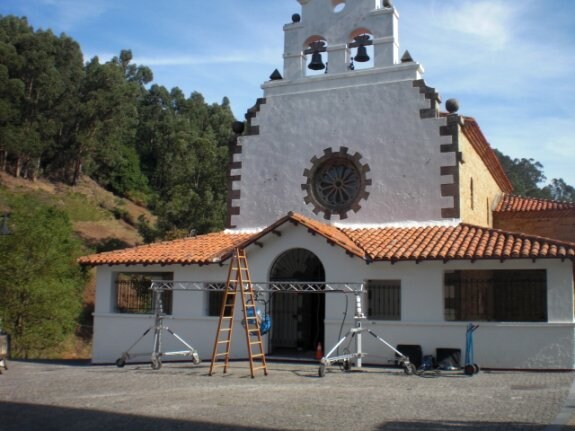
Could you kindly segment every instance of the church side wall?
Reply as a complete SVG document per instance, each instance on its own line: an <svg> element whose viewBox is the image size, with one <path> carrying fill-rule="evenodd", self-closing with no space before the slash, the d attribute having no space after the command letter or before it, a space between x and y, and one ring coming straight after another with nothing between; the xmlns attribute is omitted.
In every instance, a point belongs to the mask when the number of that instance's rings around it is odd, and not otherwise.
<svg viewBox="0 0 575 431"><path fill-rule="evenodd" d="M463 155L463 163L459 165L460 175L460 191L461 219L463 222L486 227L493 227L492 209L501 195L502 191L494 179L481 158L477 153L464 134L460 132L459 140L460 146L460 150Z"/></svg>
<svg viewBox="0 0 575 431"><path fill-rule="evenodd" d="M494 213L494 228L515 232L521 232L527 234L540 236L557 239L562 241L575 242L575 214L571 211L548 211L544 212L536 212L522 213L518 212L512 213Z"/></svg>

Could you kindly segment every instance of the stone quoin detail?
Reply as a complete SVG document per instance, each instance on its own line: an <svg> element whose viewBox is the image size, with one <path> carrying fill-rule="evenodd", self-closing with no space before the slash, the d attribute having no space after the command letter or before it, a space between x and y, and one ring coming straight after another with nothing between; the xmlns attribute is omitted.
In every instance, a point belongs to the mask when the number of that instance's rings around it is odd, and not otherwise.
<svg viewBox="0 0 575 431"><path fill-rule="evenodd" d="M441 153L448 153L450 152L455 153L455 165L451 166L441 166L441 176L451 175L453 179L452 183L441 185L441 196L453 198L453 207L442 208L441 215L444 218L459 218L461 214L460 203L460 178L458 165L463 162L462 155L459 149L459 130L463 125L463 118L459 115L454 113L447 116L447 125L440 127L440 136L451 136L451 143L441 145Z"/></svg>
<svg viewBox="0 0 575 431"><path fill-rule="evenodd" d="M259 135L259 126L252 125L252 121L257 115L260 110L262 105L266 103L266 98L258 98L255 105L246 112L245 117L247 124L245 135Z"/></svg>
<svg viewBox="0 0 575 431"><path fill-rule="evenodd" d="M420 116L422 119L429 118L437 118L439 114L438 106L441 102L440 96L435 89L426 85L424 79L420 79L413 82L413 86L419 88L419 92L425 96L425 99L429 100L430 105L429 108L420 110Z"/></svg>

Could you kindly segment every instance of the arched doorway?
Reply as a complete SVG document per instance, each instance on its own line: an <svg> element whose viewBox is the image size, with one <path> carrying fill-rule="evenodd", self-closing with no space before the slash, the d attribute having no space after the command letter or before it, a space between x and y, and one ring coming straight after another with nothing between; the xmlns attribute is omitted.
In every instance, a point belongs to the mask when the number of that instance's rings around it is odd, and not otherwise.
<svg viewBox="0 0 575 431"><path fill-rule="evenodd" d="M324 343L325 298L324 293L302 293L284 292L279 291L271 294L271 313L273 321L273 328L271 334L271 354L294 354L303 355L307 352L314 352L318 342ZM269 278L271 282L311 282L321 284L325 283L325 273L323 265L318 257L308 250L301 248L295 248L286 251L276 258L271 268Z"/></svg>

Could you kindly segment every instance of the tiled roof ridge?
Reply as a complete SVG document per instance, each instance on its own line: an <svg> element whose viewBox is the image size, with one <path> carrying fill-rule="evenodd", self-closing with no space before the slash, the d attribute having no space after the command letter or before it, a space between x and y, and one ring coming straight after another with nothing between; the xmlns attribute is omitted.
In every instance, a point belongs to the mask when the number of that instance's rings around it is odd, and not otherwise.
<svg viewBox="0 0 575 431"><path fill-rule="evenodd" d="M532 240L540 241L544 241L567 247L575 248L575 242L564 241L553 238L546 237L517 231L511 231L495 228L488 227L484 227L467 223L461 223L461 226L466 226L470 228L480 229L488 231L502 234L507 235L511 235L518 238Z"/></svg>
<svg viewBox="0 0 575 431"><path fill-rule="evenodd" d="M517 195L505 193L500 200L494 212L501 213L525 213L530 212L553 211L575 210L575 202L555 200L542 198L530 197L525 197Z"/></svg>
<svg viewBox="0 0 575 431"><path fill-rule="evenodd" d="M309 218L297 213L291 212L288 215L294 220L300 222L310 228L313 228L316 232L347 250L349 252L361 258L365 258L366 254L365 250L361 247L348 235L341 229L335 226L323 223ZM343 236L345 240L340 237L339 238L329 231L327 232L323 229L317 229L316 223L331 230L333 230ZM349 243L353 244L356 248L352 248Z"/></svg>
<svg viewBox="0 0 575 431"><path fill-rule="evenodd" d="M174 264L197 263L205 264L218 262L239 244L243 243L249 238L251 234L220 231L195 236L163 241L132 247L93 254L78 258L77 262L81 265L124 264L130 265L137 264L161 264ZM228 237L224 244L220 244L212 250L205 246L204 242L214 239L221 239ZM202 251L199 255L195 257L193 246Z"/></svg>
<svg viewBox="0 0 575 431"><path fill-rule="evenodd" d="M575 243L537 236L520 232L512 232L464 223L454 226L437 225L433 226L352 229L340 228L294 213L289 213L258 234L227 232L223 231L202 235L87 256L77 259L81 265L129 265L206 264L221 263L230 257L235 248L245 248L252 244L262 245L258 241L266 235L277 232L280 227L288 222L307 228L310 233L322 237L332 245L341 247L345 252L368 262L379 261L389 261L393 263L398 261L457 260L499 259L518 258L548 258L575 259Z"/></svg>
<svg viewBox="0 0 575 431"><path fill-rule="evenodd" d="M575 258L575 243L574 243L517 232L513 232L465 223L461 223L457 226L435 226L349 230L343 230L354 242L357 246L366 250L367 261L389 261L393 263L398 261L451 260L505 259L512 258Z"/></svg>

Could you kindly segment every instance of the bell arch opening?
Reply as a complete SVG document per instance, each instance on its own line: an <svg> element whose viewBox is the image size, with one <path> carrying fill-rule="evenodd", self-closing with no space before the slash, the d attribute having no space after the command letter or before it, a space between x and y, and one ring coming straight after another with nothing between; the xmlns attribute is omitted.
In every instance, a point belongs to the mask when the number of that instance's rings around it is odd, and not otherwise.
<svg viewBox="0 0 575 431"><path fill-rule="evenodd" d="M357 70L368 69L374 67L374 62L375 52L373 44L373 36L371 31L366 28L359 28L350 33L350 41L348 44L350 54L350 70Z"/></svg>
<svg viewBox="0 0 575 431"><path fill-rule="evenodd" d="M273 321L270 346L272 355L296 355L307 359L312 358L318 343L324 344L325 296L323 292L313 293L289 292L286 285L286 290L273 292L270 299L270 310ZM269 277L270 282L285 283L295 282L316 283L321 287L325 281L325 271L321 260L312 252L303 248L294 248L284 252L277 257L271 266Z"/></svg>
<svg viewBox="0 0 575 431"><path fill-rule="evenodd" d="M314 35L307 38L304 44L303 50L305 69L305 76L315 76L327 73L328 62L327 47L327 42L325 38L319 35Z"/></svg>

